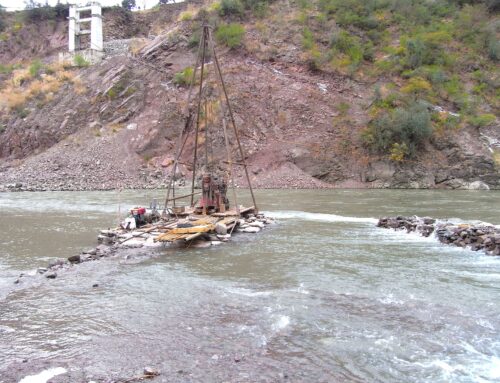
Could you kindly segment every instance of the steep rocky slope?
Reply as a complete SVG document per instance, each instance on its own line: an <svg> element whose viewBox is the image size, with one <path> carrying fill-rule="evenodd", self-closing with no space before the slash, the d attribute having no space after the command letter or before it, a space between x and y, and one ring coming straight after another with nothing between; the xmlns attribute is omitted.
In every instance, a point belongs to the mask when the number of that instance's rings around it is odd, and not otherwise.
<svg viewBox="0 0 500 383"><path fill-rule="evenodd" d="M183 124L188 89L173 82L174 76L194 63L193 36L200 24L185 12L195 15L203 5L191 3L162 7L158 10L129 14L113 9L105 13L106 40L135 38L126 42L130 51L107 56L101 64L85 67L61 68L52 63L54 50L64 50L65 21L58 21L52 32L35 39L32 27L22 33L32 35L33 43L23 48L16 47L10 37L0 47L3 65L12 64L17 56L26 59L40 57L50 70L40 69L37 80L26 75L19 87L30 92L21 106L2 106L0 141L0 184L10 188L72 190L132 187L157 187L165 185L179 130ZM300 35L295 34L296 24L286 22L286 17L298 10L288 2L275 2L272 9L284 13L284 21L264 44L262 37L264 24L273 20L247 17L244 45L233 50L220 45L219 50L230 97L250 165L252 181L258 187L382 187L405 188L500 188L498 153L500 130L497 121L478 128L465 124L452 131L433 135L420 150L417 157L400 160L368 150L361 136L372 118L370 108L374 102L374 85L384 83L384 77L357 76L340 71L312 70L302 52ZM54 84L59 81L50 92L33 90L33 81ZM3 74L4 92L11 85L17 73ZM188 141L186 155L192 153L194 142ZM191 169L182 165L181 173L187 177ZM245 186L239 172L237 184Z"/></svg>

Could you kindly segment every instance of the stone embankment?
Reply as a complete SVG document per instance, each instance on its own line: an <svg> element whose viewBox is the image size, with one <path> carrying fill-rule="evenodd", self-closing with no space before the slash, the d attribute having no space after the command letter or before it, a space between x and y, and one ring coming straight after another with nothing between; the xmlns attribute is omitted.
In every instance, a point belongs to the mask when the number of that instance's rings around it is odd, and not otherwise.
<svg viewBox="0 0 500 383"><path fill-rule="evenodd" d="M475 225L463 223L459 224L446 221L439 221L435 219L426 217L422 218L416 216L408 217L398 216L380 218L377 226L383 228L398 230L405 230L409 233L416 232L425 237L435 234L439 241L443 243L471 249L474 251L483 250L486 254L500 256L500 228L491 225L481 224Z"/></svg>

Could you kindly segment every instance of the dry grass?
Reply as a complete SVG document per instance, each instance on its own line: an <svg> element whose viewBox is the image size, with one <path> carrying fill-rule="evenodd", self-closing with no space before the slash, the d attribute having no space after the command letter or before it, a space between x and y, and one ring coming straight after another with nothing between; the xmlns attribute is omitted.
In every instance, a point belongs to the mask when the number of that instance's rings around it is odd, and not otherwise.
<svg viewBox="0 0 500 383"><path fill-rule="evenodd" d="M177 21L181 22L182 21L189 21L196 17L199 11L199 7L196 7L192 5L188 5L187 9L179 14Z"/></svg>
<svg viewBox="0 0 500 383"><path fill-rule="evenodd" d="M137 55L146 45L148 41L148 39L142 38L134 38L130 43L129 47L130 51L133 55Z"/></svg>
<svg viewBox="0 0 500 383"><path fill-rule="evenodd" d="M494 162L497 168L500 168L500 150L495 150L493 154L493 156Z"/></svg>
<svg viewBox="0 0 500 383"><path fill-rule="evenodd" d="M74 89L77 94L82 94L86 92L86 88L83 84L80 79L75 77L73 73L66 70L64 64L55 63L47 66L45 70L46 73L42 74L36 78L31 75L28 67L17 69L13 71L11 77L5 81L0 92L0 110L9 112L22 109L30 100L37 99L37 105L40 107L53 100L55 96L63 84L69 82L74 84Z"/></svg>
<svg viewBox="0 0 500 383"><path fill-rule="evenodd" d="M87 88L79 77L77 77L72 79L73 87L76 94L81 95L85 94L86 93L88 89Z"/></svg>

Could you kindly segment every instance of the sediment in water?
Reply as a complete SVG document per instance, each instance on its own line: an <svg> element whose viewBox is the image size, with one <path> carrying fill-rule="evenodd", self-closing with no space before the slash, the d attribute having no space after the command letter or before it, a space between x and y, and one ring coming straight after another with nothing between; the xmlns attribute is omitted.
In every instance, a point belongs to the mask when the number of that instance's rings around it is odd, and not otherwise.
<svg viewBox="0 0 500 383"><path fill-rule="evenodd" d="M378 227L397 230L405 230L409 233L416 232L427 238L434 233L440 242L461 247L468 248L474 251L483 250L486 254L500 256L500 228L491 225L483 224L451 223L453 222L437 220L433 218L412 216L412 217L397 216L380 218L377 224Z"/></svg>

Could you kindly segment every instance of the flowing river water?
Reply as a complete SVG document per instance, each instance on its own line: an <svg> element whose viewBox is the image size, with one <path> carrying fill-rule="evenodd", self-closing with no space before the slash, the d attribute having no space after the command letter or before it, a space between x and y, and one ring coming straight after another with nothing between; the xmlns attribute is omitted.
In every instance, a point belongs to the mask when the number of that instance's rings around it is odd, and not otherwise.
<svg viewBox="0 0 500 383"><path fill-rule="evenodd" d="M20 273L35 274L35 269L53 259L70 256L96 244L97 230L117 224L119 204L122 210L149 201L158 191L9 193L0 194L0 382L44 382L52 375L50 382L95 382L124 381L140 375L146 365L161 371L158 382L488 382L500 381L500 258L440 244L436 239L376 228L377 217L388 215L419 215L500 224L500 192L351 190L279 191L257 191L260 209L277 218L277 223L258 234L238 235L230 243L205 249L140 249L125 251L114 257L77 265L49 280L40 275L22 278L20 284L13 284ZM241 190L243 202L248 202L248 194Z"/></svg>

